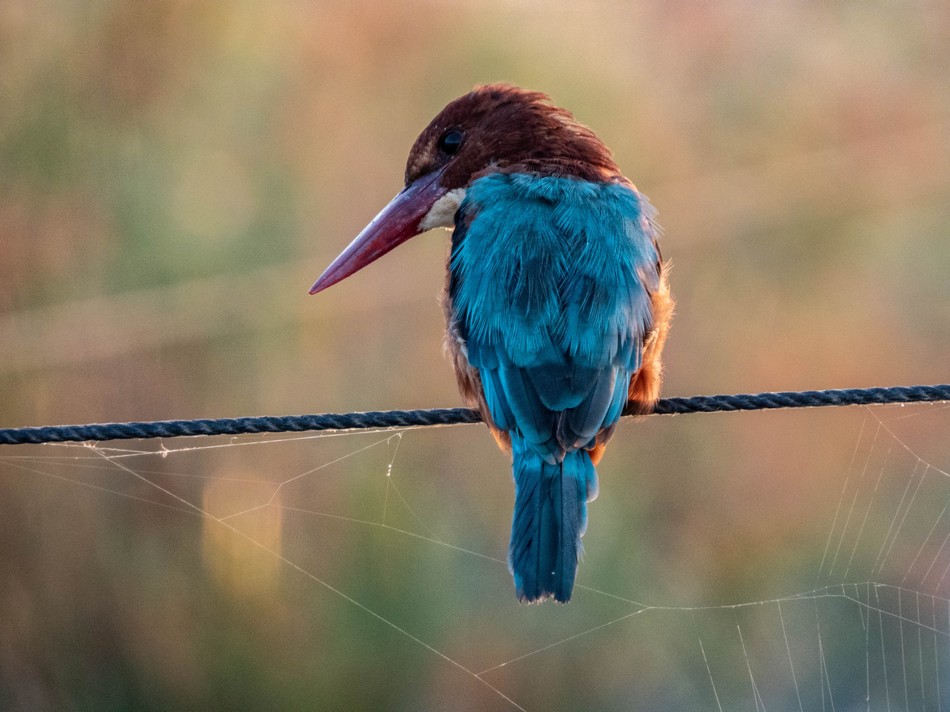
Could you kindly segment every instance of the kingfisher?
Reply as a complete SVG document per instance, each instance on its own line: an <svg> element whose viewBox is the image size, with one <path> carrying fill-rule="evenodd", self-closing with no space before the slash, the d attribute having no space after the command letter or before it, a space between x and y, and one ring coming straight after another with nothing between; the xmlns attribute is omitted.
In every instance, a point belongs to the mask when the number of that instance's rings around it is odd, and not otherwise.
<svg viewBox="0 0 950 712"><path fill-rule="evenodd" d="M668 284L669 265L661 258L655 212L644 195L622 174L605 144L567 110L554 106L548 95L506 84L481 85L445 106L415 140L406 163L405 186L321 275L309 291L314 295L365 267L411 237L438 227L453 228L442 301L446 325L445 343L464 400L479 411L501 449L511 453L515 498L508 562L519 600L530 603L551 599L562 603L571 600L587 521L587 503L598 495L596 468L623 412L646 415L658 400L662 376L661 355L674 307Z"/></svg>

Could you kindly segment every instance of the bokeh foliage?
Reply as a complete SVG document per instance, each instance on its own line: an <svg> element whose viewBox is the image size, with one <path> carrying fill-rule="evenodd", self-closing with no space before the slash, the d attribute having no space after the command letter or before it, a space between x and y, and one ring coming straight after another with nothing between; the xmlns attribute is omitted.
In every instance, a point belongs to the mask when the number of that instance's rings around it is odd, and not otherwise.
<svg viewBox="0 0 950 712"><path fill-rule="evenodd" d="M679 308L667 352L667 394L945 382L950 341L950 9L942 2L482 2L296 2L8 0L0 4L0 414L3 426L440 406L457 403L453 376L441 353L442 235L422 237L317 299L305 295L313 278L400 186L406 151L431 114L474 84L505 80L544 90L602 135L627 173L659 208ZM0 706L25 709L504 708L504 702L429 652L304 576L232 545L204 521L0 466ZM814 571L862 415L810 413L659 419L622 427L602 466L602 497L593 506L581 581L630 597L681 605L763 599L776 587L788 594ZM600 600L529 610L516 605L503 567L455 559L446 550L329 521L266 520L241 524L293 560L438 648L468 647L475 671L579 631ZM709 702L705 676L657 619L635 634L657 643L630 649L630 631L618 627L558 648L528 673L516 666L491 680L527 707L676 709L694 698ZM394 464L408 502L454 544L504 558L511 496L505 460L481 428L407 434ZM249 448L196 454L183 464L189 472L276 482L358 449L364 441L345 438L308 448ZM393 454L385 445L342 464L336 478L285 493L281 503L378 519L383 491L378 477ZM181 495L211 508L236 506L230 497L195 480ZM152 460L140 464L164 476L175 467Z"/></svg>

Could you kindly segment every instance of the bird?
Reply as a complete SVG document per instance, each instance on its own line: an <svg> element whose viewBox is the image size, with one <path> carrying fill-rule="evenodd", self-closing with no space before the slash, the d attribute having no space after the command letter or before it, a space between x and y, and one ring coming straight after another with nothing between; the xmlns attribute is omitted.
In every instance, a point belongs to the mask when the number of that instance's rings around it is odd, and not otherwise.
<svg viewBox="0 0 950 712"><path fill-rule="evenodd" d="M446 325L445 345L464 401L478 411L500 447L511 454L515 496L508 560L518 599L525 603L571 600L587 524L587 504L598 495L597 466L622 414L648 414L656 406L662 379L661 356L674 308L668 277L670 266L661 256L655 210L617 165L610 150L594 132L543 93L501 83L478 86L447 104L414 141L407 160L404 187L326 269L309 290L314 295L360 270L410 238L437 227L453 228L442 301Z"/></svg>

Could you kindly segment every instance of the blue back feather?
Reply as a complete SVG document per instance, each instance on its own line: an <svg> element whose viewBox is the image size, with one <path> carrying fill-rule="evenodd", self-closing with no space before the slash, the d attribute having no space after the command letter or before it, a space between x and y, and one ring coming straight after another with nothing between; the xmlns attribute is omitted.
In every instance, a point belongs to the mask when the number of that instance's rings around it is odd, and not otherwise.
<svg viewBox="0 0 950 712"><path fill-rule="evenodd" d="M521 598L535 600L551 595L561 601L570 599L588 498L596 491L596 474L584 447L592 446L598 433L615 425L625 404L631 375L639 369L644 335L651 327L650 293L659 286L658 264L649 203L628 185L524 174L490 174L471 183L457 215L451 258L449 296L460 336L466 341L468 361L480 374L487 406L496 426L512 433L516 502L509 560Z"/></svg>

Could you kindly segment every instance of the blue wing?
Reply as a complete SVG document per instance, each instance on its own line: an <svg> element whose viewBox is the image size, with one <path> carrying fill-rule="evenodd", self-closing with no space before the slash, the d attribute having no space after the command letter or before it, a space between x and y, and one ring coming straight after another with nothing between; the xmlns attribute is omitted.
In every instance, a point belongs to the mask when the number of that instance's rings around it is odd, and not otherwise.
<svg viewBox="0 0 950 712"><path fill-rule="evenodd" d="M520 599L533 602L550 596L563 603L571 598L587 515L586 504L596 493L596 473L588 452L601 432L609 432L619 418L627 398L631 375L640 368L644 339L651 326L651 293L659 287L659 261L648 204L632 187L621 183L593 183L570 178L494 173L472 183L458 211L450 264L449 297L453 329L464 342L465 356L480 376L484 401L495 426L510 433L515 484L515 504L508 560Z"/></svg>
<svg viewBox="0 0 950 712"><path fill-rule="evenodd" d="M592 445L598 433L616 424L625 403L631 375L640 367L643 340L652 323L649 293L657 289L659 261L648 202L630 186L622 183L597 183L562 177L542 177L524 174L491 174L472 183L461 206L453 239L449 294L453 316L466 347L468 362L479 371L487 406L496 426L524 439L547 463L561 462L566 452Z"/></svg>

